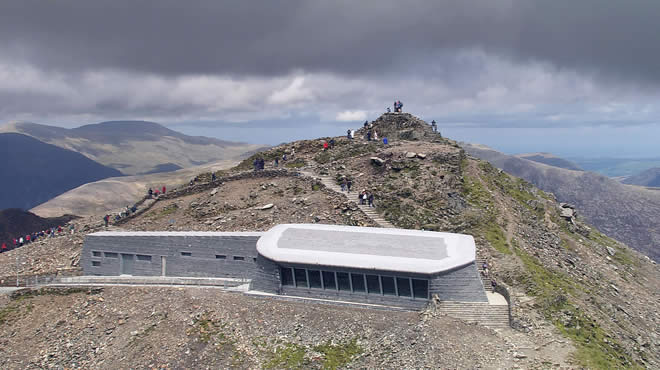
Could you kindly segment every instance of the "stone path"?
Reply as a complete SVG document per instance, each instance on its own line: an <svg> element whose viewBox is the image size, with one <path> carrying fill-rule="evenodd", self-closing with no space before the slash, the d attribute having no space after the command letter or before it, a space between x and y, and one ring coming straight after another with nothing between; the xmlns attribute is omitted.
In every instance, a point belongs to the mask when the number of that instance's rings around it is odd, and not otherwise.
<svg viewBox="0 0 660 370"><path fill-rule="evenodd" d="M342 191L340 185L338 185L334 179L329 176L321 175L316 174L309 171L300 171L300 173L306 176L318 179L321 183L329 189L339 194L343 195L350 201L356 203L360 210L377 224L384 228L396 228L394 225L384 219L381 215L376 212L374 207L370 207L367 205L363 205L357 204L354 200L350 199L349 194L353 194L358 195L355 192L351 193L345 192L347 191Z"/></svg>

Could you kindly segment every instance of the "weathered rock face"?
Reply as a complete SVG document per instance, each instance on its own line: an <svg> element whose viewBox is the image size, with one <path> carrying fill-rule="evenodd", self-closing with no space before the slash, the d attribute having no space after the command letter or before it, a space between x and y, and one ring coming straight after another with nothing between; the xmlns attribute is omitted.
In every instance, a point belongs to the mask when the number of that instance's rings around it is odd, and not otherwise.
<svg viewBox="0 0 660 370"><path fill-rule="evenodd" d="M377 132L379 138L383 138L387 137L389 141L405 140L410 141L439 141L443 139L440 134L433 132L432 127L424 121L408 113L387 113L382 115L377 119L371 122L371 131ZM358 136L364 136L369 129L361 128L358 132Z"/></svg>

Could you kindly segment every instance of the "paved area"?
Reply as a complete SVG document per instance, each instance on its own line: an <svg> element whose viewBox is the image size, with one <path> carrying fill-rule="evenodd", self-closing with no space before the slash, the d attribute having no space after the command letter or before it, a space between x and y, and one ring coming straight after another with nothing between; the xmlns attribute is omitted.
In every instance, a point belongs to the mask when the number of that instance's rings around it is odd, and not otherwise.
<svg viewBox="0 0 660 370"><path fill-rule="evenodd" d="M487 290L486 294L488 299L489 305L508 305L508 304L505 298L501 294L493 292L488 292Z"/></svg>
<svg viewBox="0 0 660 370"><path fill-rule="evenodd" d="M0 287L0 294L9 294L17 290L22 289L23 289L22 287L16 288L18 287Z"/></svg>

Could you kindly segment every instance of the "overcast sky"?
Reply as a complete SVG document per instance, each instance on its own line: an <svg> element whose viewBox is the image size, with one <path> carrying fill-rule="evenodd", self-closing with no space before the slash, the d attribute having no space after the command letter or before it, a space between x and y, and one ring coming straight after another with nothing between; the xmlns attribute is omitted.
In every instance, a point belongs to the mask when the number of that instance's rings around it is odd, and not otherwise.
<svg viewBox="0 0 660 370"><path fill-rule="evenodd" d="M395 98L403 101L405 110L430 121L436 119L444 133L461 140L484 143L505 151L553 151L560 154L660 156L656 141L660 136L660 1L573 0L349 1L220 1L60 0L56 1L6 0L0 2L0 122L26 121L70 127L107 120L136 119L158 121L182 132L270 144L297 139L339 134L367 119L376 119Z"/></svg>

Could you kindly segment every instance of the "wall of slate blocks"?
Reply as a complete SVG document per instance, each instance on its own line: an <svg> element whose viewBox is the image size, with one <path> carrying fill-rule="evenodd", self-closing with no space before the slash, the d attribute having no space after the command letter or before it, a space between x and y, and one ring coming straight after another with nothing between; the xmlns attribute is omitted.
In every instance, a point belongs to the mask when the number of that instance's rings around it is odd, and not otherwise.
<svg viewBox="0 0 660 370"><path fill-rule="evenodd" d="M257 255L256 242L262 233L229 233L225 236L217 235L202 236L192 233L188 235L97 235L91 234L86 237L81 258L81 265L85 275L114 276L123 274L139 276L161 276L163 271L163 260L165 263L165 276L208 277L218 277L251 279L256 271L256 261Z"/></svg>
<svg viewBox="0 0 660 370"><path fill-rule="evenodd" d="M488 302L481 278L474 261L469 264L440 274L433 277L429 282L429 290L431 297L436 293L440 300L470 302Z"/></svg>

